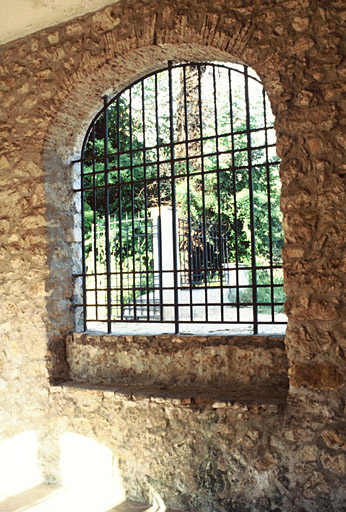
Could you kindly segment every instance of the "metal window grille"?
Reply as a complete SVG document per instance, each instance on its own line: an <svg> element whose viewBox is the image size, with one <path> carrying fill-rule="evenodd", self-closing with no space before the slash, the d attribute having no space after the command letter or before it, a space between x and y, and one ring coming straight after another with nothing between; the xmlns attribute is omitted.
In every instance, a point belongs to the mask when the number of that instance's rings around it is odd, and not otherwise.
<svg viewBox="0 0 346 512"><path fill-rule="evenodd" d="M275 152L274 120L268 99L259 79L252 70L243 65L214 63L169 63L167 68L155 72L139 80L110 100L105 96L103 107L91 123L85 138L81 155L81 184L76 193L81 196L83 272L75 277L81 284L80 301L75 305L78 315L83 315L83 329L109 332L191 332L199 333L221 331L271 332L286 323L283 307L284 300L281 251L283 241L279 203L280 188L279 161Z"/></svg>

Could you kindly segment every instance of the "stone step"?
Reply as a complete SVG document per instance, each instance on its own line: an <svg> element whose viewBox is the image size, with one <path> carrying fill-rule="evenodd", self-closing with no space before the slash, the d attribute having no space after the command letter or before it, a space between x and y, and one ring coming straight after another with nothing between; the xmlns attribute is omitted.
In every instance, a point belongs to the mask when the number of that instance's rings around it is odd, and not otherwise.
<svg viewBox="0 0 346 512"><path fill-rule="evenodd" d="M180 512L169 508L162 507L160 508L158 504L150 505L136 502L128 500L106 512Z"/></svg>
<svg viewBox="0 0 346 512"><path fill-rule="evenodd" d="M56 487L44 484L40 484L32 488L11 496L4 496L0 495L0 512L74 512L83 511L91 512L89 504L83 502L83 496L78 496L60 487ZM156 501L153 505L135 502L136 501L127 500L111 508L101 506L97 508L97 512L179 512L166 508L162 505Z"/></svg>

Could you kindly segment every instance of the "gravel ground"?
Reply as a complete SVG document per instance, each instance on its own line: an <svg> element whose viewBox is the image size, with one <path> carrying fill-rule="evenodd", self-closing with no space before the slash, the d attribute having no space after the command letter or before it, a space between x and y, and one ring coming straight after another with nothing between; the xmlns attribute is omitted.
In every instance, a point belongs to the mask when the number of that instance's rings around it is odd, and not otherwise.
<svg viewBox="0 0 346 512"><path fill-rule="evenodd" d="M253 315L252 308L242 308L240 311L240 319L242 323L231 324L226 322L212 323L185 323L180 323L180 334L193 334L197 335L204 334L216 335L235 334L253 334L253 327L251 323L253 319ZM174 323L162 323L151 321L150 323L138 322L116 322L112 323L112 334L120 335L133 334L143 335L164 334L174 334ZM258 321L262 323L258 327L258 334L276 334L285 335L287 318L284 313L275 313L275 322L284 322L282 323L271 323L271 315L262 313L258 315ZM87 326L89 332L94 332L103 333L107 332L107 326L105 322L90 322ZM232 321L236 321L236 308L225 307L225 319Z"/></svg>

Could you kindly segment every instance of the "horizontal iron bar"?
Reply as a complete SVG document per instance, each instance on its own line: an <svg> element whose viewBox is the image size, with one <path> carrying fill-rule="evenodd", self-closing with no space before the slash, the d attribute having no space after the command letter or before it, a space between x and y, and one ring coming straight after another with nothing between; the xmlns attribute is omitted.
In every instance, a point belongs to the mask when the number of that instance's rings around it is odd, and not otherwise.
<svg viewBox="0 0 346 512"><path fill-rule="evenodd" d="M202 321L204 320L199 320L191 322L184 320L180 320L178 324L213 324L220 325L220 321L215 320ZM131 321L127 320L113 320L110 322L116 324L123 323L139 323L148 324L148 320L144 319L144 320L139 319L135 318L137 319ZM229 324L233 325L238 324L252 325L252 321L234 321L228 320L223 323L223 327ZM263 321L258 321L258 324L265 325L285 325L288 323L285 321L277 321L273 322ZM172 321L166 320L158 320L160 321L151 320L149 324L169 324L173 326L175 325ZM88 319L87 322L103 323L107 323L107 320ZM136 335L133 332L132 335ZM150 334L147 335L150 336Z"/></svg>
<svg viewBox="0 0 346 512"><path fill-rule="evenodd" d="M144 179L124 181L115 183L113 184L111 183L106 186L109 188L118 188L122 187L124 188L131 185L139 185L166 182L171 180L171 176L159 176L161 177L156 177ZM216 176L225 172L229 172L245 170L249 170L248 164L243 166L231 167L224 169L214 169L202 172L198 171L192 173L176 174L175 181L183 178L190 177L197 177L202 175L206 175L215 174ZM93 190L98 189L104 189L106 185L96 185L93 187L83 187L83 189L74 189L74 192L77 193L83 191ZM252 169L262 168L266 168L267 164L257 164L252 166ZM112 172L116 172L119 170L129 170L129 168L119 169L113 169L111 167L108 173ZM279 165L279 162L270 162L269 165L274 166ZM103 171L96 173L101 175L105 173ZM94 176L90 173L90 177Z"/></svg>
<svg viewBox="0 0 346 512"><path fill-rule="evenodd" d="M175 141L173 144L169 143L165 143L137 148L128 149L123 151L118 151L110 153L104 153L109 158L127 155L130 153L140 153L163 149L169 149L173 146L184 146L187 144L193 144L197 142L206 142L214 140L218 140L221 138L230 137L240 135L246 135L248 130L241 130L237 131L226 132L216 135L210 135L201 137ZM82 156L81 158L71 161L71 164L76 164L81 162L90 161L90 162L104 159L104 155L86 157ZM251 128L250 133L255 133L263 131L264 133L271 130L274 130L274 126L263 126L259 128ZM275 147L275 143L273 143L268 145L268 147Z"/></svg>

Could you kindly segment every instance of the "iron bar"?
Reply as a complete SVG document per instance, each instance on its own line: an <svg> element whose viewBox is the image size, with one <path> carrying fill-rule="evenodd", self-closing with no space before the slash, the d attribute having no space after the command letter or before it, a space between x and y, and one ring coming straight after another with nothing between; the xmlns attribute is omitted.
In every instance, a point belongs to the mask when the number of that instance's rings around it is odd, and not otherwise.
<svg viewBox="0 0 346 512"><path fill-rule="evenodd" d="M248 170L249 188L250 217L251 235L251 250L252 272L252 284L253 310L254 334L258 334L258 317L257 294L257 280L256 257L255 223L254 202L254 194L253 173L252 160L251 137L251 129L250 108L249 97L248 74L247 67L246 65L244 70L245 90L246 114L247 138Z"/></svg>
<svg viewBox="0 0 346 512"><path fill-rule="evenodd" d="M145 150L169 149L172 145L168 143L162 143L162 144L147 146ZM197 138L193 138L188 141L191 143L195 143L200 141L207 142L215 139L216 135L210 136L207 135L202 137ZM90 157L86 159L83 158L72 161L71 164L76 164L86 160L90 161L97 160L103 161L103 156L96 156L94 157ZM232 136L232 132L225 132L217 136L218 139ZM244 130L240 130L238 131L234 131L233 135L246 135L248 131ZM253 133L263 131L263 127L258 128L252 128L251 131ZM216 152L207 153L207 151L203 156L216 156ZM129 150L125 150L120 152L120 156L124 155L129 154ZM115 153L109 153L108 158L116 157L118 153L114 152ZM133 149L132 152L134 154L142 152L142 149ZM220 151L220 155L229 153L232 150L226 150L224 151ZM178 147L184 143L180 141L173 144ZM264 148L266 147L263 145L261 146L254 146L253 149ZM167 163L171 160L169 159L157 162L160 163ZM268 148L277 146L273 143L268 144ZM245 148L238 151L244 151L247 149ZM142 166L139 163L138 166ZM179 161L179 158L176 159Z"/></svg>
<svg viewBox="0 0 346 512"><path fill-rule="evenodd" d="M85 226L84 203L84 189L83 191L84 184L84 180L83 171L84 163L85 162L81 161L81 193L80 191L81 199L81 217L82 251L82 284L83 306L83 331L87 331L87 296L86 287L87 289L86 280L86 264L85 241Z"/></svg>
<svg viewBox="0 0 346 512"><path fill-rule="evenodd" d="M97 227L97 214L96 216L97 208L97 195L96 182L95 167L96 169L95 161L93 161L93 199L94 203L93 216L93 223L95 236L95 240L92 239L94 255L94 271L95 277L94 275L95 285L95 303L96 301L95 311L96 319L98 319L99 310L97 305L98 301L98 290L97 292L98 285L97 281L98 277L97 250L98 252L97 243L96 231ZM93 157L95 154L95 125L93 125L92 134L92 147Z"/></svg>
<svg viewBox="0 0 346 512"><path fill-rule="evenodd" d="M193 323L194 310L193 312L193 303L192 280L192 271L190 261L192 253L192 246L191 223L191 206L190 202L191 200L190 196L191 192L190 187L190 172L189 149L189 140L188 117L187 92L186 83L186 67L183 67L183 89L184 111L185 144L186 167L187 193L187 204L188 226L188 253L187 257L188 261L188 277L190 286L189 287L190 319Z"/></svg>
<svg viewBox="0 0 346 512"><path fill-rule="evenodd" d="M236 171L247 170L249 166L245 165L243 166L235 166L234 168L231 166L225 169L219 169L205 170L204 175L206 176L211 174L224 173L224 171ZM147 183L148 185L158 182L171 182L170 178L166 176L161 176L157 179L153 178L147 179ZM140 185L144 182L141 180L135 180L132 182L123 182L120 186L126 187L131 184L136 185ZM258 165L253 165L253 169L259 168L261 167L266 168L266 164L256 164ZM202 176L202 172L195 172L190 176L193 177ZM176 180L180 179L185 177L185 174L176 174ZM109 184L109 189L116 188L119 186L115 184ZM89 187L84 187L83 191L94 190L91 186ZM273 163L269 162L269 165L274 167L279 165L277 162ZM95 187L97 189L102 189L104 188L103 184ZM110 168L109 172L117 170L117 169ZM73 192L80 192L82 189L78 189ZM133 166L134 170L138 166ZM127 169L121 168L119 170L125 170ZM102 173L94 173L97 174L104 174ZM192 159L190 156L190 160Z"/></svg>
<svg viewBox="0 0 346 512"><path fill-rule="evenodd" d="M117 97L116 104L116 130L117 160L118 190L118 208L119 230L119 258L120 280L120 312L121 320L123 320L124 302L123 275L123 267L122 262L123 246L122 223L122 186L121 188L122 181L120 167L120 111L119 100ZM118 240L115 240L115 247L117 247Z"/></svg>
<svg viewBox="0 0 346 512"><path fill-rule="evenodd" d="M250 87L253 80L260 83L245 66L236 68L219 64L174 64L170 62L167 68L140 79L109 101L104 97L103 108L90 125L83 146L81 162L81 186L74 191L81 195L83 260L81 273L73 276L82 279L83 301L75 307L82 308L84 331L91 325L105 325L111 333L113 322L154 323L171 324L176 332L190 324L252 325L255 334L265 324L284 324L275 313L283 303L282 283L275 275L283 266L274 262L278 233L272 226L277 204L273 202L272 178L279 163L271 150L276 144L268 142L268 132L274 128L268 120L265 92L253 108L260 113L255 126L252 120L253 112L250 106ZM260 231L256 223L255 196L257 189L266 195L266 207L261 228L265 236L256 248ZM250 237L244 232L244 214L250 218ZM85 221L85 214L92 208L93 229ZM170 221L171 243L168 238L163 216ZM252 321L243 318L243 311L252 309ZM270 323L262 317L262 309L270 312ZM239 111L239 98L243 97L244 109ZM240 92L238 76L243 78L243 88ZM102 148L99 142L101 132L104 137ZM227 230L223 223L224 215L227 220ZM245 280L250 273L253 282ZM91 247L92 255L87 257Z"/></svg>
<svg viewBox="0 0 346 512"><path fill-rule="evenodd" d="M161 223L161 185L160 166L161 165L157 164L157 195L159 214L156 227L157 231L157 245L158 249L159 271L158 275L159 279L160 309L160 320L163 321L163 296L162 273L162 241L161 232L162 228ZM158 104L158 85L157 74L155 74L155 115L156 131L157 153L157 161L159 161L159 144L160 136L159 138L160 129L159 125ZM155 289L154 296L154 301L156 296ZM156 287L156 281L155 284Z"/></svg>
<svg viewBox="0 0 346 512"><path fill-rule="evenodd" d="M206 241L206 229L205 225L206 219L205 191L204 157L204 149L203 145L202 140L200 140L201 166L202 192L202 215L203 223L202 234L203 260L204 272L205 280L204 278L205 300L205 313L206 321L208 321L208 295L207 276L208 272L207 268ZM200 139L203 139L203 120L202 107L201 84L201 68L202 67L198 66L198 105L199 121Z"/></svg>
<svg viewBox="0 0 346 512"><path fill-rule="evenodd" d="M229 70L228 74L229 94L228 101L229 99L230 111L231 139L232 148L232 185L233 189L234 225L235 254L236 276L236 298L237 316L237 320L240 321L240 305L239 282L239 267L238 269L239 261L238 236L238 229L237 206L237 184L236 175L235 156L234 143L235 145L234 134L233 109L232 84L232 80L231 73Z"/></svg>
<svg viewBox="0 0 346 512"><path fill-rule="evenodd" d="M133 320L135 321L137 318L136 288L136 276L135 272L136 264L136 256L135 229L135 191L134 178L133 155L132 147L133 145L132 114L132 90L130 87L129 92L129 142L130 162L131 184L131 195L132 199L131 203L131 207L132 235L132 263L133 267L132 274L132 290L133 312Z"/></svg>
<svg viewBox="0 0 346 512"><path fill-rule="evenodd" d="M220 276L220 289L221 311L221 322L224 322L224 291L223 280L222 257L222 247L221 234L222 230L221 219L221 194L220 173L217 173L217 185L218 207L218 231L219 235L218 244L219 255L218 259ZM219 157L219 150L218 127L218 120L217 97L217 88L216 81L215 66L213 66L213 86L214 108L214 119L215 127L217 162L217 168L219 169L220 164Z"/></svg>
<svg viewBox="0 0 346 512"><path fill-rule="evenodd" d="M176 193L175 161L174 158L174 126L173 122L174 118L173 103L173 94L172 71L172 61L169 61L168 66L169 97L169 106L170 118L169 123L171 147L170 146L171 163L170 161L171 166L172 188L172 208L173 216L172 214L173 232L173 263L174 275L173 273L174 281L174 313L175 333L179 333L179 307L178 305L179 301L177 259L177 216Z"/></svg>
<svg viewBox="0 0 346 512"><path fill-rule="evenodd" d="M110 265L110 249L109 226L109 192L108 183L109 179L108 174L108 110L107 106L108 100L107 96L104 96L104 162L105 184L105 228L106 238L105 242L106 250L106 261L107 283L107 332L111 334L111 313L112 309L111 298L111 288Z"/></svg>
<svg viewBox="0 0 346 512"><path fill-rule="evenodd" d="M275 298L274 290L273 263L273 250L272 227L271 200L271 192L270 171L270 167L269 163L267 141L268 143L267 125L266 104L265 91L263 87L262 91L263 97L263 110L265 131L265 135L266 167L267 191L268 224L269 250L270 268L271 302L272 322L276 321L275 320L274 308Z"/></svg>
<svg viewBox="0 0 346 512"><path fill-rule="evenodd" d="M146 145L146 134L145 111L145 103L144 80L141 83L142 107L142 121L143 143L143 159L144 181L144 193L145 207L144 205L145 213L145 244L146 262L146 266L145 270L146 274L146 287L147 309L147 318L149 322L150 316L149 291L149 261L148 238L148 228L147 215L148 209L147 186L147 176L146 157L146 153L145 149Z"/></svg>

